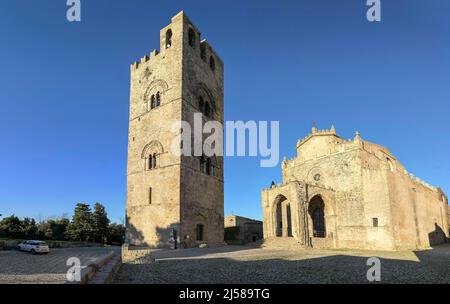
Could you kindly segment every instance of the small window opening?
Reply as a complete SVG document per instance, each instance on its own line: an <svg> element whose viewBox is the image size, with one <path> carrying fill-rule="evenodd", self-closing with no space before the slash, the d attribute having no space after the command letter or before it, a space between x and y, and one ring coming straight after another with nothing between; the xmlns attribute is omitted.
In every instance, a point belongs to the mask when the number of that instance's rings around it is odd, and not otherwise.
<svg viewBox="0 0 450 304"><path fill-rule="evenodd" d="M203 44L201 44L200 49L200 55L202 60L206 61L206 46Z"/></svg>
<svg viewBox="0 0 450 304"><path fill-rule="evenodd" d="M374 227L378 227L378 218L372 218L373 226Z"/></svg>
<svg viewBox="0 0 450 304"><path fill-rule="evenodd" d="M152 189L153 188L149 187L149 204L152 204Z"/></svg>
<svg viewBox="0 0 450 304"><path fill-rule="evenodd" d="M168 31L167 29L166 36L166 48L170 48L172 45L172 31L170 28Z"/></svg>
<svg viewBox="0 0 450 304"><path fill-rule="evenodd" d="M188 41L189 45L193 48L195 48L195 33L193 29L191 28L189 28L188 35Z"/></svg>
<svg viewBox="0 0 450 304"><path fill-rule="evenodd" d="M200 224L199 223L196 227L196 237L197 241L203 241L204 239L204 225Z"/></svg>
<svg viewBox="0 0 450 304"><path fill-rule="evenodd" d="M209 62L210 60L209 64L210 62L210 67L212 71L215 71L215 61L213 57L211 55Z"/></svg>

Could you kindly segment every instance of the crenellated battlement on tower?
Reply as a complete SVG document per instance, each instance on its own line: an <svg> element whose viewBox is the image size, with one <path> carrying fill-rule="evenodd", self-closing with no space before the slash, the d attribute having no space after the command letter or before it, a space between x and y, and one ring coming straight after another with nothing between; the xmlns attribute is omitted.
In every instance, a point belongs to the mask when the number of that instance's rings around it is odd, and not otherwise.
<svg viewBox="0 0 450 304"><path fill-rule="evenodd" d="M146 55L141 58L140 61L136 61L131 65L131 69L133 70L137 70L141 65L148 62L153 59L157 56L159 55L159 51L156 49L155 49L148 55Z"/></svg>
<svg viewBox="0 0 450 304"><path fill-rule="evenodd" d="M171 19L171 23L160 30L160 50L155 49L148 55L146 55L131 64L131 70L137 70L145 63L150 62L160 54L171 53L170 50L175 49L174 54L186 54L185 50L191 50L214 72L217 67L217 75L223 73L223 67L224 65L222 60L211 45L206 39L202 39L200 32L183 11L181 11Z"/></svg>

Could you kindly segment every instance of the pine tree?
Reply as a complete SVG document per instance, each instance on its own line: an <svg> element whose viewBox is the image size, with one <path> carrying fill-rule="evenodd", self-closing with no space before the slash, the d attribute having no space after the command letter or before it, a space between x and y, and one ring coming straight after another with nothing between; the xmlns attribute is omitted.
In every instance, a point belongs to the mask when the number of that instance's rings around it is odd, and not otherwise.
<svg viewBox="0 0 450 304"><path fill-rule="evenodd" d="M88 204L80 203L76 205L73 216L72 221L68 227L66 233L68 237L73 240L84 241L93 241L93 234L92 215L91 210Z"/></svg>
<svg viewBox="0 0 450 304"><path fill-rule="evenodd" d="M107 214L103 205L99 203L96 203L94 207L94 212L92 217L93 229L93 236L95 241L98 242L103 242L104 239L108 237L109 231L109 225L110 221L107 216Z"/></svg>
<svg viewBox="0 0 450 304"><path fill-rule="evenodd" d="M12 216L4 218L0 223L0 237L13 238L18 238L22 237L22 233L21 220L13 214Z"/></svg>
<svg viewBox="0 0 450 304"><path fill-rule="evenodd" d="M21 235L25 238L34 238L37 236L38 228L34 219L25 217L21 222Z"/></svg>
<svg viewBox="0 0 450 304"><path fill-rule="evenodd" d="M113 223L109 225L109 243L114 244L122 244L124 240L125 234L125 225Z"/></svg>

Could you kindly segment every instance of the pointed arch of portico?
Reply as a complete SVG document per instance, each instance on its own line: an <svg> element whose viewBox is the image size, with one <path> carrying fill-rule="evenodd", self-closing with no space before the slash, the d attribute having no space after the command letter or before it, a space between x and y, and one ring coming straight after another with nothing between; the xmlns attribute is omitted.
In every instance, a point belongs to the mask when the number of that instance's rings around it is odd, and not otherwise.
<svg viewBox="0 0 450 304"><path fill-rule="evenodd" d="M324 222L325 229L323 237L333 239L335 242L337 238L337 232L336 211L334 192L333 190L315 186L308 185L307 198L307 222L308 235L311 239L318 236L314 234L313 214L316 208L322 208L324 218Z"/></svg>
<svg viewBox="0 0 450 304"><path fill-rule="evenodd" d="M304 195L299 184L291 181L290 183L279 185L263 191L263 215L264 219L263 223L264 227L264 238L277 237L277 207L281 202L283 216L284 228L281 235L286 237L291 236L304 243L302 240L304 235L303 230L303 215L302 211L303 209ZM291 216L289 221L288 213Z"/></svg>

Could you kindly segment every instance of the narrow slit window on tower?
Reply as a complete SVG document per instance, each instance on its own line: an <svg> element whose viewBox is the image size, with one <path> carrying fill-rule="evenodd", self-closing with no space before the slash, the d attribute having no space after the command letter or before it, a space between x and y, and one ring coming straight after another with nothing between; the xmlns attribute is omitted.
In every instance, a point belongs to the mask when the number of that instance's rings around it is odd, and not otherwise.
<svg viewBox="0 0 450 304"><path fill-rule="evenodd" d="M191 28L189 28L188 35L188 41L189 45L193 48L195 48L195 33L193 29Z"/></svg>
<svg viewBox="0 0 450 304"><path fill-rule="evenodd" d="M168 29L166 33L166 48L170 48L172 45L172 30L170 29Z"/></svg>
<svg viewBox="0 0 450 304"><path fill-rule="evenodd" d="M152 204L152 189L153 188L149 187L149 204Z"/></svg>
<svg viewBox="0 0 450 304"><path fill-rule="evenodd" d="M215 71L215 61L212 55L209 60L210 67L212 71Z"/></svg>

